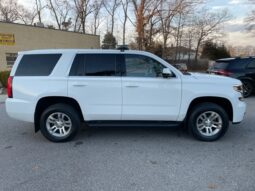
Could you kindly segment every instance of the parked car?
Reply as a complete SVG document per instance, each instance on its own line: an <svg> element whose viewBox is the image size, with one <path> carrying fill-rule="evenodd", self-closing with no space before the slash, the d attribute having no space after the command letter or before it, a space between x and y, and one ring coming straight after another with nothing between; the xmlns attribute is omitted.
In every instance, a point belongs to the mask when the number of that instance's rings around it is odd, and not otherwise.
<svg viewBox="0 0 255 191"><path fill-rule="evenodd" d="M244 90L244 97L249 97L253 92L254 94L255 86L255 57L249 57L247 58L231 58L216 60L216 62L208 69L208 73L220 75L227 76L241 80L243 84Z"/></svg>
<svg viewBox="0 0 255 191"><path fill-rule="evenodd" d="M177 126L185 122L195 138L204 141L215 141L224 135L229 126L229 121L235 124L242 121L245 113L246 107L242 94L242 83L235 79L205 74L184 74L162 59L148 52L123 50L38 50L34 51L20 52L11 72L8 82L8 98L6 102L6 109L9 116L20 120L34 123L36 133L39 129L45 137L51 141L60 142L71 140L78 132L81 122L85 122L89 126L163 126Z"/></svg>

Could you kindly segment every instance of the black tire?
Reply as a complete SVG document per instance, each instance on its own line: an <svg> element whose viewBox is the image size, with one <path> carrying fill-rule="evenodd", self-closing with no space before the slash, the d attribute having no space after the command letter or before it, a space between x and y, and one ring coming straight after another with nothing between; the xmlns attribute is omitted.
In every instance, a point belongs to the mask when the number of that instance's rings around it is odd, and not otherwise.
<svg viewBox="0 0 255 191"><path fill-rule="evenodd" d="M80 126L80 119L78 113L74 108L69 105L65 104L54 104L46 109L42 114L40 118L40 128L41 132L44 136L44 137L53 142L64 142L72 140L75 136L79 130ZM68 132L65 136L63 135L62 137L56 136L53 135L47 127L47 121L49 118L49 116L56 114L57 116L57 113L61 113L63 115L61 116L66 116L65 118L72 122L71 123L68 128ZM56 132L58 131L60 134L60 130L57 130Z"/></svg>
<svg viewBox="0 0 255 191"><path fill-rule="evenodd" d="M253 94L254 88L252 82L248 80L242 80L244 90L243 94L244 98L246 98L250 96L251 96L252 92Z"/></svg>
<svg viewBox="0 0 255 191"><path fill-rule="evenodd" d="M207 102L206 103L202 103L197 105L192 108L191 112L189 112L188 127L190 132L195 138L199 140L208 142L215 141L222 137L227 132L229 125L229 118L225 110L220 106L216 104ZM215 132L218 132L216 134L212 135L205 135L199 131L198 124L197 126L198 120L202 119L199 117L203 114L205 114L209 113L210 115L210 112L214 112L214 114L216 113L221 118L221 122L222 126L218 131L217 128L213 128ZM207 128L204 128L203 126L203 131L206 131L207 133Z"/></svg>

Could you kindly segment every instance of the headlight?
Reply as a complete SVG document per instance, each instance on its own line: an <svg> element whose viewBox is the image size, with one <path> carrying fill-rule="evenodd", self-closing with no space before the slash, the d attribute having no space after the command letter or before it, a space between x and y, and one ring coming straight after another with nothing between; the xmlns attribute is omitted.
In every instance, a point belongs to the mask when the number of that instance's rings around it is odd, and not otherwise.
<svg viewBox="0 0 255 191"><path fill-rule="evenodd" d="M243 93L243 85L236 85L232 87L234 88L234 90L241 93L242 95Z"/></svg>

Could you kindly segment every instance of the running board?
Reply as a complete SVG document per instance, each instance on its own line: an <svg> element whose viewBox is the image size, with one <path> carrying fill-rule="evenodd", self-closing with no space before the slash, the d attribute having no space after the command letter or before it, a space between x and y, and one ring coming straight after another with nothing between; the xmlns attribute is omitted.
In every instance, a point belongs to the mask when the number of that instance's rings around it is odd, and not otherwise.
<svg viewBox="0 0 255 191"><path fill-rule="evenodd" d="M181 125L182 123L183 122L179 122L173 121L175 122L169 121L87 121L86 124L91 127L177 127Z"/></svg>

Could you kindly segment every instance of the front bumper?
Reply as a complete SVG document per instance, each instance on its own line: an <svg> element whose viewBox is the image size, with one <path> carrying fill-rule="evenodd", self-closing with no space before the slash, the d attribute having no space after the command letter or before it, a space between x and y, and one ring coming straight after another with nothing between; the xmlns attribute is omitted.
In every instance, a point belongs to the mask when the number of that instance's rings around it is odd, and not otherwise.
<svg viewBox="0 0 255 191"><path fill-rule="evenodd" d="M247 109L246 103L243 101L240 101L236 102L233 106L233 122L232 120L233 124L235 124L240 123L244 118L246 111L246 107Z"/></svg>

